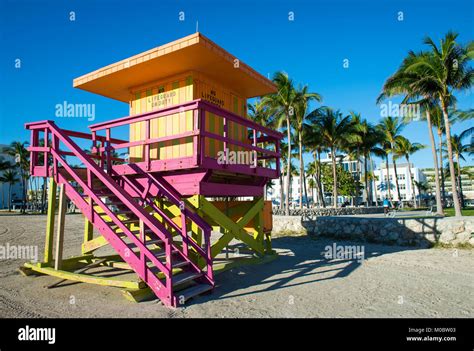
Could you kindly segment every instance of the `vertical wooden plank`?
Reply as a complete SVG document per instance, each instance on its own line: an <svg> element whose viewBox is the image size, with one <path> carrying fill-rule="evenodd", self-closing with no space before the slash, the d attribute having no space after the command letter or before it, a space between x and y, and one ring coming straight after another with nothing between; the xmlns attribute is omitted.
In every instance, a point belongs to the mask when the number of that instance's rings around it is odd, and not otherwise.
<svg viewBox="0 0 474 351"><path fill-rule="evenodd" d="M54 268L57 270L61 269L62 263L64 233L65 217L67 205L67 199L65 193L65 185L61 183L60 188L59 200L58 221L58 227L56 241L55 263Z"/></svg>
<svg viewBox="0 0 474 351"><path fill-rule="evenodd" d="M93 226L91 222L85 216L84 235L83 242L84 244L87 242L93 239ZM84 254L87 252L84 252L84 245L82 247L82 254Z"/></svg>
<svg viewBox="0 0 474 351"><path fill-rule="evenodd" d="M49 177L48 196L48 202L47 223L45 244L44 259L44 263L50 263L52 262L54 230L55 211L56 203L56 197L57 185L53 177Z"/></svg>

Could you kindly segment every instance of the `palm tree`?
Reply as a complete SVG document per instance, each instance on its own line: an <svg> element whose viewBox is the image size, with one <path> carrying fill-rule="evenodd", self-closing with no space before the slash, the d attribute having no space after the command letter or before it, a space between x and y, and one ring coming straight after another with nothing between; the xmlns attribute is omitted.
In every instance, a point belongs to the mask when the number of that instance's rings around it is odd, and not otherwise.
<svg viewBox="0 0 474 351"><path fill-rule="evenodd" d="M415 179L414 183L418 191L419 197L419 204L421 207L421 194L424 193L429 190L429 186L428 182L424 181L416 181Z"/></svg>
<svg viewBox="0 0 474 351"><path fill-rule="evenodd" d="M304 137L303 139L304 143L313 155L313 163L310 163L311 167L314 167L314 175L316 183L318 202L321 205L325 208L326 206L323 192L322 188L321 167L321 154L327 151L326 147L323 143L322 135L319 123L314 123L307 125L304 131Z"/></svg>
<svg viewBox="0 0 474 351"><path fill-rule="evenodd" d="M356 161L356 172L357 176L356 183L356 194L360 194L360 174L362 173L360 168L360 164L362 153L362 149L364 141L363 138L368 132L368 125L366 121L362 118L360 114L353 111L350 111L351 118L355 134L360 136L356 138L352 144L347 148L348 154L351 159ZM357 205L358 196L356 196L356 204ZM367 185L366 181L365 183L366 187ZM367 197L368 192L365 196ZM366 189L367 192L367 186Z"/></svg>
<svg viewBox="0 0 474 351"><path fill-rule="evenodd" d="M20 180L16 177L16 173L13 169L9 169L4 172L4 173L0 178L0 182L9 184L8 195L8 211L11 212L12 192L11 190L13 185L19 181Z"/></svg>
<svg viewBox="0 0 474 351"><path fill-rule="evenodd" d="M387 153L387 159L386 157L387 165L387 175L389 174L388 161L388 155L394 152L395 146L397 141L400 137L400 132L404 129L405 125L399 117L391 117L389 116L382 119L378 126L379 130L383 135L386 143L385 145ZM400 189L399 186L397 169L396 164L396 158L392 156L392 160L394 171L395 181L397 193L398 201L401 201Z"/></svg>
<svg viewBox="0 0 474 351"><path fill-rule="evenodd" d="M26 187L27 181L29 177L29 153L27 149L28 142L20 142L16 141L11 143L10 146L4 148L3 152L10 156L14 157L18 167L20 174L20 180L22 185L23 205L21 211L23 214L26 209L26 197L27 191Z"/></svg>
<svg viewBox="0 0 474 351"><path fill-rule="evenodd" d="M373 176L373 170L372 155L382 157L386 154L379 146L383 141L383 134L376 127L371 124L366 121L368 120L363 120L358 129L362 142L360 149L364 157L364 184L366 191L366 195L367 197L366 202L367 206L372 203L373 196L372 189L376 190L376 186L369 186L370 174L371 172ZM375 193L376 203L377 201L377 196ZM370 171L368 168L368 163L370 166Z"/></svg>
<svg viewBox="0 0 474 351"><path fill-rule="evenodd" d="M275 128L275 121L269 109L263 100L259 99L252 104L251 103L247 104L248 113L248 117L255 122L262 125L266 126L270 128ZM264 189L264 196L266 199L267 191L267 184L265 184ZM266 167L267 163L267 159L263 159L263 166ZM265 148L264 142L260 147Z"/></svg>
<svg viewBox="0 0 474 351"><path fill-rule="evenodd" d="M313 202L314 198L314 188L316 188L316 182L314 178L315 177L310 177L308 181L308 185L311 190L311 199Z"/></svg>
<svg viewBox="0 0 474 351"><path fill-rule="evenodd" d="M474 68L470 67L469 63L472 58L472 43L466 46L459 45L456 41L458 33L448 32L440 42L438 47L431 38L427 37L423 41L430 49L429 54L421 56L409 69L422 73L424 79L420 85L420 89L427 92L431 95L436 97L442 110L445 127L446 140L451 140L451 124L448 111L448 108L455 105L456 99L454 95L455 91L467 90L471 88L474 80ZM456 175L454 164L454 156L452 146L449 141L447 145L449 169L451 179L455 179ZM456 184L452 181L451 183L455 213L455 216L462 216L459 198L456 189Z"/></svg>
<svg viewBox="0 0 474 351"><path fill-rule="evenodd" d="M297 96L292 79L291 80L285 72L276 72L273 77L273 82L278 86L278 92L267 96L263 98L264 102L268 107L277 120L277 125L280 126L284 123L286 124L287 138L287 153L290 157L290 161L287 164L286 176L287 184L287 194L290 193L291 153L291 133L292 119L294 118L296 105L295 102ZM286 197L285 207L286 215L289 215L289 196Z"/></svg>
<svg viewBox="0 0 474 351"><path fill-rule="evenodd" d="M310 102L315 101L322 102L322 97L318 93L308 92L308 87L306 85L295 90L295 118L293 119L294 129L296 130L298 139L299 166L300 180L300 184L299 207L302 208L303 190L303 184L305 184L303 153L303 132L308 122L314 123L317 114L314 111L308 112Z"/></svg>
<svg viewBox="0 0 474 351"><path fill-rule="evenodd" d="M330 151L332 162L333 184L333 204L334 208L337 208L337 198L338 194L337 185L337 155L339 151L345 149L347 145L359 138L354 132L354 126L352 121L350 115L345 116L338 110L334 110L328 107L323 107L318 109L318 118L317 122L320 129L323 143Z"/></svg>
<svg viewBox="0 0 474 351"><path fill-rule="evenodd" d="M394 152L394 157L398 158L399 157L405 157L408 165L408 170L410 178L410 184L412 189L412 193L414 205L415 208L417 208L414 179L411 171L410 156L421 149L425 148L425 146L419 143L411 143L406 137L400 136L396 141Z"/></svg>
<svg viewBox="0 0 474 351"><path fill-rule="evenodd" d="M469 151L470 145L468 144L463 144L462 140L467 134L461 135L457 135L455 134L451 136L451 146L456 158L457 180L459 191L459 196L461 200L461 207L465 207L462 187L461 176L461 166L460 162L461 160L465 161L463 154L464 153Z"/></svg>
<svg viewBox="0 0 474 351"><path fill-rule="evenodd" d="M404 95L402 103L407 103L420 104L424 116L427 123L428 130L431 146L435 175L434 177L435 183L437 215L444 216L441 198L441 192L439 174L438 160L431 116L431 110L433 106L437 104L435 95L432 91L423 88L425 77L424 72L415 70L416 62L428 55L425 53L415 53L411 50L397 71L390 77L385 82L381 93L377 99L377 104L389 97L397 95Z"/></svg>

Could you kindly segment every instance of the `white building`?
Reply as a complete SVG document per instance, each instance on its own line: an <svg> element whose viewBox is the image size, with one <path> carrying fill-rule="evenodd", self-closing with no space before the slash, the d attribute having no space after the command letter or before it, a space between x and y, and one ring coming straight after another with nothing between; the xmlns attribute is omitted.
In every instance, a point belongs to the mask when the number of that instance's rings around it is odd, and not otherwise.
<svg viewBox="0 0 474 351"><path fill-rule="evenodd" d="M365 201L366 197L364 185L364 164L363 160L354 160L346 155L337 156L337 163L346 171L350 172L355 179L361 182L361 188L362 194L358 200L359 204ZM272 186L267 186L267 200L272 200L275 204L280 203L281 188L279 179L274 179L272 182ZM290 197L290 201L294 204L299 204L300 186L300 179L299 175L291 176ZM307 193L309 200L313 194L312 202L317 204L317 192L315 188L312 192L309 186L309 176L306 180ZM332 204L332 192L328 192L324 190L324 184L322 184L326 204ZM328 153L326 157L321 159L321 163L330 166L332 163L331 153ZM344 196L338 196L338 203L341 204L351 200ZM284 186L283 191L286 195L286 177L283 177L283 182ZM303 201L305 201L305 191L303 186ZM371 169L369 164L366 169L369 173ZM369 181L369 186L372 186Z"/></svg>
<svg viewBox="0 0 474 351"><path fill-rule="evenodd" d="M267 200L271 200L275 204L280 204L281 202L280 198L281 192L281 185L279 179L272 179L271 186L267 184ZM300 178L297 174L297 176L291 176L290 195L290 202L299 202L300 188ZM283 177L283 191L286 195L286 177ZM312 196L308 190L308 197ZM304 197L304 188L303 186L303 199Z"/></svg>
<svg viewBox="0 0 474 351"><path fill-rule="evenodd" d="M393 164L389 164L389 168L387 173L386 163L382 163L380 167L374 171L377 197L379 201L387 197L389 192L388 188L390 184L391 197L393 201L413 201L413 190L416 196L419 195L418 190L415 185L414 190L410 180L408 163L399 163L396 167L400 192L400 200L398 197L395 178L395 174ZM415 167L411 162L410 166L412 175L414 181L421 182L426 181L426 177L420 168ZM375 191L373 194L375 201Z"/></svg>

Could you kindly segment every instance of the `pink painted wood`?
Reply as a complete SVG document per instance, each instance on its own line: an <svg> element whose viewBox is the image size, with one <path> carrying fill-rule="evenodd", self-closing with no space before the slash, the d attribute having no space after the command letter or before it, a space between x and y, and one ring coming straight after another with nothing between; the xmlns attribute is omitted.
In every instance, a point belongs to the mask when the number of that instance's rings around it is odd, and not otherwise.
<svg viewBox="0 0 474 351"><path fill-rule="evenodd" d="M164 178L144 172L139 174L146 178L147 186L142 189L138 187L135 179L126 177L114 171L111 166L110 145L113 141L108 127L105 142L105 153L109 155L101 158L102 162L98 165L69 136L90 139L94 143L101 139L95 133L88 135L77 133L63 132L50 120L26 124L26 128L32 131L31 160L32 176L44 176L49 174L49 166L37 166L38 152L45 152L45 158L52 157L54 170L52 175L57 183L65 185L66 194L100 232L123 259L167 306L176 306L179 302L173 291L173 252L177 252L181 259L186 261L189 271L202 275L208 285L214 286L210 245L210 235L211 229L207 223L195 213L187 209L181 201L181 196ZM180 228L162 210L160 214L169 226L175 226L176 233L181 234L185 247L192 246L196 252L204 258L207 265L207 271L203 271L190 259L186 248L182 248L174 243L172 235L161 222L144 210L132 197L140 193L142 205L152 204L156 193L183 207L183 214ZM92 187L97 179L110 192L109 196L117 200L116 204L124 207L138 217L140 225L140 233L138 237L124 224L102 199L101 193ZM148 230L163 242L167 262L162 263L146 245L144 231ZM187 236L186 221L194 221L203 231L206 245L203 249ZM87 170L85 179L78 173L76 168L71 167L64 158L65 154L72 154L82 162ZM51 147L40 148L36 136L39 130L44 130L45 135L52 135ZM106 222L97 211L97 207L110 218L112 222ZM159 280L153 266L166 277L164 281ZM125 239L139 250L139 254L131 250ZM82 190L82 194L72 185L71 180L78 184ZM67 151L58 149L60 141ZM117 233L116 228L122 230L121 234ZM151 262L153 267L148 266L146 262ZM121 185L127 183L128 187Z"/></svg>

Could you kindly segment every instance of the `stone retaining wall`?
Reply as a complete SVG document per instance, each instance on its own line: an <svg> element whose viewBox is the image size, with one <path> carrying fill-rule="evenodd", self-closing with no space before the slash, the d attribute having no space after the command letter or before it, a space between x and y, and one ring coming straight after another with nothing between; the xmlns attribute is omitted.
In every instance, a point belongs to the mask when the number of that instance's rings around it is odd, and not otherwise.
<svg viewBox="0 0 474 351"><path fill-rule="evenodd" d="M302 216L312 218L314 217L325 216L354 215L383 213L383 207L346 207L336 208L327 207L329 208L297 209L290 209L290 216ZM274 215L278 215L285 216L285 211L275 207L272 211Z"/></svg>
<svg viewBox="0 0 474 351"><path fill-rule="evenodd" d="M332 237L342 239L358 240L395 245L428 247L437 243L455 246L466 245L474 246L474 218L468 217L455 218L451 217L443 218L428 217L424 218L375 218L353 217L319 217L309 220L302 220L302 216L274 216L274 229L272 233L276 235L288 233L293 231L298 234L306 233L311 235Z"/></svg>

